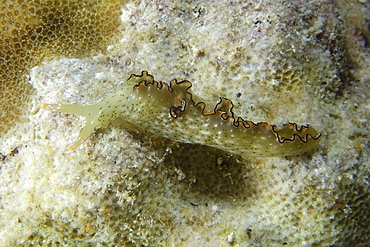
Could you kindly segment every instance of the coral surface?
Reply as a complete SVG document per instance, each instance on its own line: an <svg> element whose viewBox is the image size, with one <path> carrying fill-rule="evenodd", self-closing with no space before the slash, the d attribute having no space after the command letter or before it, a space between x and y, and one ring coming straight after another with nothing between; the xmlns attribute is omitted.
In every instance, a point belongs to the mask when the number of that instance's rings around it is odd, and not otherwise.
<svg viewBox="0 0 370 247"><path fill-rule="evenodd" d="M292 0L288 1L181 1L157 0L120 2L109 6L108 1L88 1L69 5L64 1L39 1L26 5L14 1L13 8L1 8L7 13L1 20L0 45L5 46L1 64L1 114L0 171L0 246L58 245L81 246L292 246L365 246L370 241L369 150L370 89L369 4L365 1ZM67 146L76 139L84 120L73 114L53 113L40 108L42 103L91 104L132 74L148 70L160 81L170 81L174 78L188 79L194 84L193 93L209 103L223 96L234 102L236 114L254 122L266 121L281 124L288 122L314 125L323 136L316 149L298 156L262 159L243 157L206 146L177 143L137 129L119 117L106 128L97 130L76 150L68 150ZM34 13L49 13L44 20L38 15L20 20L16 11L33 7ZM72 48L61 36L69 32L73 37ZM69 31L69 27L76 18L82 21ZM100 19L94 19L95 13L104 13ZM32 37L46 37L50 37L36 42ZM33 50L33 42L44 48ZM74 36L74 29L85 31ZM80 27L85 21L89 24L86 28ZM94 6L101 11L88 11ZM82 45L76 41L86 38ZM59 7L50 8L56 2Z"/></svg>
<svg viewBox="0 0 370 247"><path fill-rule="evenodd" d="M15 1L0 1L0 83L1 88L0 111L0 135L5 134L15 123L27 121L27 117L24 117L30 109L28 106L31 100L30 96L34 94L33 88L28 82L29 69L40 63L43 57L51 58L60 57L83 57L96 54L105 50L107 45L111 43L119 25L120 9L124 0L117 1L101 0L96 1L84 0L71 0L67 1L61 0L19 0Z"/></svg>

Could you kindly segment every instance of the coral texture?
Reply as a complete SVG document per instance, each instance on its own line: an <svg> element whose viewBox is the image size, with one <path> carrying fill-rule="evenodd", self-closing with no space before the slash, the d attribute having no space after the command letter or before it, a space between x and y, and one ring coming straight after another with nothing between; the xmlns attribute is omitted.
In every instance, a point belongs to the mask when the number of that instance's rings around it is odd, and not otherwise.
<svg viewBox="0 0 370 247"><path fill-rule="evenodd" d="M58 245L79 246L343 246L366 246L370 240L369 147L370 50L368 42L369 5L364 1L326 1L320 0L262 1L181 1L159 0L155 1L129 1L120 5L122 13L119 20L117 12L97 23L83 5L76 5L73 13L95 23L84 36L95 43L104 31L98 27L111 23L120 24L117 40L100 44L104 47L93 56L81 46L75 46L80 55L71 57L62 52L57 58L45 60L32 68L29 74L30 90L22 86L16 91L6 90L8 99L18 97L23 87L27 96L23 101L31 110L21 116L29 121L21 121L2 136L0 146L0 246ZM219 96L228 97L235 105L235 114L257 122L266 121L279 125L294 120L299 125L310 123L323 135L315 150L297 156L274 158L248 158L203 145L182 144L137 130L135 126L118 118L104 128L97 129L80 148L71 151L64 149L77 138L84 123L82 119L72 114L54 113L39 108L42 103L83 104L94 102L126 80L128 75L142 70L151 71L159 80L168 81L174 78L185 78L193 83L193 93L207 102L217 102ZM24 111L25 107L11 104L15 111ZM70 23L67 19L49 23ZM32 25L34 19L24 19ZM2 125L7 118L3 112ZM4 20L15 19L11 15Z"/></svg>
<svg viewBox="0 0 370 247"><path fill-rule="evenodd" d="M28 82L29 69L38 64L45 56L49 59L57 57L82 57L92 55L102 51L111 43L119 25L120 8L124 0L118 1L101 0L97 1L83 0L64 1L60 0L51 1L45 0L18 1L1 1L0 8L0 83L1 87L0 110L0 135L4 135L15 123L27 121L27 117L24 117L30 109L28 106L34 93L33 88Z"/></svg>

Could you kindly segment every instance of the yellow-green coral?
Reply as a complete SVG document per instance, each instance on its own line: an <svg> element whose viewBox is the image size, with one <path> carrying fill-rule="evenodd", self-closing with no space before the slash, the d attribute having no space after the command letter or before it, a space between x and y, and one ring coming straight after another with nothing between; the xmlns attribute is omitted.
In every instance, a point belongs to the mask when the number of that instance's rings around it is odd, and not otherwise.
<svg viewBox="0 0 370 247"><path fill-rule="evenodd" d="M120 8L125 1L95 0L96 1L85 0L81 1L77 0L68 1L60 0L51 1L45 0L33 0L19 1L5 1L0 4L0 83L1 87L0 108L0 134L4 134L7 130L22 118L22 114L28 106L30 96L34 93L31 85L27 83L27 74L29 69L39 63L43 57L54 57L58 56L73 57L81 57L90 55L104 50L107 45L111 43L119 24Z"/></svg>

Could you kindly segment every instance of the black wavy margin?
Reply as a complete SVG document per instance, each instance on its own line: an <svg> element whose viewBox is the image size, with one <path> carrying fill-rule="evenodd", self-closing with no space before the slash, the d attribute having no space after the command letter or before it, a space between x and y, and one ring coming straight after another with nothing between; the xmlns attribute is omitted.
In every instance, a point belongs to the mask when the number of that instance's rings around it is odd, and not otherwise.
<svg viewBox="0 0 370 247"><path fill-rule="evenodd" d="M206 103L201 101L199 102L194 102L193 95L190 91L192 84L189 80L183 80L179 82L174 78L169 84L159 81L155 81L153 76L146 71L142 71L140 75L131 74L128 80L134 77L142 77L147 76L152 78L152 82L148 82L147 80L143 80L134 86L134 89L145 85L146 87L151 86L155 86L161 90L164 86L170 93L174 93L173 85L176 84L180 85L187 82L188 86L184 88L184 92L190 97L183 99L177 99L182 103L178 106L170 106L170 112L171 117L176 118L183 112L185 111L187 106L189 103L196 107L201 106L201 114L204 116L214 115L217 113L219 113L222 120L226 121L228 120L232 120L234 126L239 128L240 124L246 129L250 128L252 123L256 127L263 125L271 130L275 135L280 144L286 141L290 141L292 142L298 139L303 143L307 143L310 139L314 141L318 140L322 135L321 133L314 130L318 134L315 137L309 134L307 134L303 137L296 133L292 134L292 138L284 138L279 135L276 125L271 125L266 122L255 123L251 121L247 121L240 117L236 119L233 111L234 105L231 100L221 97L214 107L213 112L205 112ZM290 122L283 125L283 127L289 125L293 126L293 131L298 132L302 131L304 129L308 129L312 127L308 124L299 126L295 123L290 123ZM228 115L228 112L222 111L218 111L218 107L224 103L229 104L228 109L230 115Z"/></svg>

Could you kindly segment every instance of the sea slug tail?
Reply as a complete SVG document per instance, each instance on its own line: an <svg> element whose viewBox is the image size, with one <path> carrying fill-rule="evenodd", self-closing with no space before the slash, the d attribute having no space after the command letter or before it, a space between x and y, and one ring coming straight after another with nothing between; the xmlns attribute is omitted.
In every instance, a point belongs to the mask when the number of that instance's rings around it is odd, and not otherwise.
<svg viewBox="0 0 370 247"><path fill-rule="evenodd" d="M321 133L318 132L313 128L309 125L303 125L299 128L298 125L294 123L289 123L284 125L282 129L278 130L277 133L279 138L279 142L290 141L294 141L295 138L299 138L302 142L307 143L310 139L314 140L318 140L321 136Z"/></svg>

